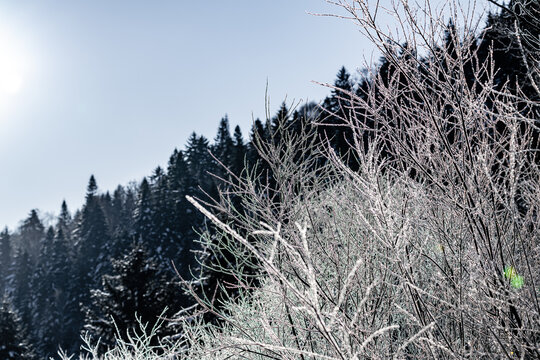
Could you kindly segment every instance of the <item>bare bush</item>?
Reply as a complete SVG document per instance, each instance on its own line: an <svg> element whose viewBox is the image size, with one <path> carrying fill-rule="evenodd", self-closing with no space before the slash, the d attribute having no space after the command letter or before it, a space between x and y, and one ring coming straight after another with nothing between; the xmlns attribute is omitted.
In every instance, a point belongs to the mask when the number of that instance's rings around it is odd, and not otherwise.
<svg viewBox="0 0 540 360"><path fill-rule="evenodd" d="M496 71L491 60L479 63L477 40L477 23L463 10L448 3L453 25L450 29L429 7L415 9L405 0L401 0L384 10L395 15L401 28L399 41L376 23L376 10L365 1L332 2L344 9L365 35L376 43L390 65L387 77L374 74L364 94L349 93L342 123L354 133L350 145L359 159L360 169L352 172L328 146L320 148L326 155L328 168L322 173L298 164L287 151L277 151L273 144L264 144L263 154L279 177L272 194L279 197L278 206L248 180L240 182L245 202L255 204L257 216L225 223L191 198L192 202L213 221L225 237L234 238L239 247L256 257L263 274L260 288L246 292L220 312L225 326L192 327L185 335L191 341L191 356L199 358L353 359L362 358L525 358L540 357L540 309L538 301L540 265L539 238L540 173L535 158L535 108L539 105L514 84L511 92L507 85L496 84ZM300 191L291 191L291 178L296 178ZM530 65L530 79L537 79L538 72ZM300 144L285 142L285 149L296 149ZM215 208L230 213L230 207ZM445 39L445 49L437 46Z"/></svg>

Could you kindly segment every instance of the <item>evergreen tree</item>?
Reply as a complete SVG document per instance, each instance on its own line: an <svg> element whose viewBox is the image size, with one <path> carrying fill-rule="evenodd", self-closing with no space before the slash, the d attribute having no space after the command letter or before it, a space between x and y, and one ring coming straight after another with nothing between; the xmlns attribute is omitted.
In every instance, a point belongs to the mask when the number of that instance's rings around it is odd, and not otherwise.
<svg viewBox="0 0 540 360"><path fill-rule="evenodd" d="M36 350L41 358L48 358L56 353L59 345L65 349L69 348L78 341L78 336L72 336L78 333L78 329L74 327L72 319L78 308L78 304L74 301L79 290L73 286L72 272L68 244L63 234L62 228L58 229L56 234L50 226L42 243L36 271L32 279L31 286L33 290L32 297L32 337L36 346Z"/></svg>
<svg viewBox="0 0 540 360"><path fill-rule="evenodd" d="M106 193L99 196L99 203L100 203L106 219L107 227L110 231L109 230L110 234L111 235L115 234L112 231L113 228L111 222L110 223L112 216L111 217L112 207L112 196L111 196L109 191L106 192Z"/></svg>
<svg viewBox="0 0 540 360"><path fill-rule="evenodd" d="M44 236L44 227L41 221L38 216L36 209L32 209L28 217L24 221L19 230L21 242L21 247L26 250L30 257L31 261L35 263L39 254L40 244Z"/></svg>
<svg viewBox="0 0 540 360"><path fill-rule="evenodd" d="M230 168L232 160L232 156L233 140L231 137L229 129L229 122L226 114L220 121L218 129L217 134L214 140L214 144L212 147L212 153L225 167ZM225 175L226 171L222 166L218 165L214 170L216 175L221 176Z"/></svg>
<svg viewBox="0 0 540 360"><path fill-rule="evenodd" d="M485 29L481 38L482 39L479 49L479 62L485 61L493 49L494 66L497 70L496 79L497 85L502 86L506 84L513 90L518 85L528 94L535 94L534 90L527 75L528 69L523 59L538 61L538 45L533 43L538 41L538 37L540 33L540 5L539 1L519 0L510 0L507 6L502 7L500 13L488 15ZM520 41L523 46L523 53L520 47ZM532 39L532 44L527 40ZM521 35L519 40L517 34ZM519 31L516 33L516 26ZM536 99L540 94L535 95Z"/></svg>
<svg viewBox="0 0 540 360"><path fill-rule="evenodd" d="M77 324L73 323L80 305L76 302L78 290L76 283L73 279L73 265L70 257L66 255L70 253L69 244L61 228L58 230L52 244L51 257L50 261L51 265L48 273L49 281L49 288L50 306L49 311L42 323L43 330L42 347L38 350L45 356L51 356L57 352L58 347L65 349L76 350L73 345L79 341Z"/></svg>
<svg viewBox="0 0 540 360"><path fill-rule="evenodd" d="M185 196L189 194L190 189L193 183L190 178L190 174L188 166L186 162L184 153L175 149L169 160L167 175L167 202L166 204L168 216L168 236L163 238L162 246L164 247L164 255L167 259L172 260L178 263L181 258L179 255L185 245L184 240L190 233L192 224L191 222L195 214L189 206Z"/></svg>
<svg viewBox="0 0 540 360"><path fill-rule="evenodd" d="M144 178L140 185L139 197L136 210L134 215L135 217L135 222L136 236L138 240L148 245L155 237L153 222L152 196L149 184L146 178Z"/></svg>
<svg viewBox="0 0 540 360"><path fill-rule="evenodd" d="M19 312L23 326L27 331L31 331L32 319L32 293L30 285L33 273L34 273L34 266L27 251L21 248L15 254L9 280L9 286L11 290L11 296L13 305Z"/></svg>
<svg viewBox="0 0 540 360"><path fill-rule="evenodd" d="M74 282L78 289L76 296L73 300L79 304L79 309L75 313L73 319L73 327L78 330L82 328L84 321L84 314L82 307L86 305L90 302L90 289L98 286L101 276L107 272L109 264L109 252L113 250L110 241L106 219L97 194L97 184L92 174L87 189L86 200L80 218L80 222L76 230L76 237L75 250L76 256L74 273L75 277Z"/></svg>
<svg viewBox="0 0 540 360"><path fill-rule="evenodd" d="M4 297L0 306L0 359L5 360L13 359L14 360L28 360L35 359L30 343L26 337L19 317L11 305L8 299Z"/></svg>
<svg viewBox="0 0 540 360"><path fill-rule="evenodd" d="M12 251L10 234L7 227L0 233L0 297L4 294L6 290L6 280L8 276L11 263L11 253Z"/></svg>
<svg viewBox="0 0 540 360"><path fill-rule="evenodd" d="M133 238L135 230L134 229L134 212L136 208L136 200L132 189L127 189L119 185L113 193L109 213L107 214L108 226L111 234L114 238L115 248L111 252L115 257L124 252L129 244L129 239Z"/></svg>
<svg viewBox="0 0 540 360"><path fill-rule="evenodd" d="M287 126L288 122L290 119L290 112L284 100L281 105L278 111L271 121L271 131L274 136L276 136L280 127Z"/></svg>
<svg viewBox="0 0 540 360"><path fill-rule="evenodd" d="M200 189L208 193L212 193L211 189L214 182L209 174L209 170L212 169L213 161L209 152L209 144L207 139L203 136L197 136L194 132L188 140L188 143L186 147L186 160L189 172L189 182L188 193L194 195L201 195Z"/></svg>
<svg viewBox="0 0 540 360"><path fill-rule="evenodd" d="M143 324L148 324L148 331L156 323L166 307L175 302L174 298L179 296L180 290L175 284L169 283L162 277L158 275L159 271L157 265L150 260L146 251L140 245L136 245L129 253L121 258L112 261L112 274L102 276L101 288L91 291L92 304L86 310L86 322L85 329L96 338L100 338L103 345L108 346L113 346L115 341L116 327L123 339L127 339L127 332L134 333L140 331L135 316L139 317ZM167 327L162 327L157 337L161 337L168 334ZM173 312L167 312L165 316L169 315Z"/></svg>
<svg viewBox="0 0 540 360"><path fill-rule="evenodd" d="M323 106L327 114L323 122L331 127L325 127L321 129L323 131L322 135L329 138L334 147L342 157L347 158L349 155L350 143L352 143L352 134L351 130L345 127L335 125L343 125L346 120L351 118L352 104L351 94L353 91L353 83L348 72L344 66L338 72L334 85L331 96L325 99Z"/></svg>
<svg viewBox="0 0 540 360"><path fill-rule="evenodd" d="M55 270L54 255L54 250L55 234L53 228L49 227L41 244L36 270L32 277L31 283L32 293L32 304L31 308L32 314L32 319L31 334L35 344L37 352L41 357L46 358L56 353L57 344L55 334L58 329L54 327L51 335L51 327L59 314L54 313L54 300L53 293L54 279L51 273ZM64 252L64 257L68 254Z"/></svg>
<svg viewBox="0 0 540 360"><path fill-rule="evenodd" d="M247 150L240 127L237 125L234 130L233 139L233 144L231 160L231 170L237 177L241 173L244 168L245 164Z"/></svg>
<svg viewBox="0 0 540 360"><path fill-rule="evenodd" d="M51 299L51 291L50 287L51 283L50 273L53 268L52 257L54 237L55 237L54 231L52 227L49 227L41 243L39 256L35 271L32 277L31 283L32 293L32 321L33 339L39 339L43 338L42 330L43 330L44 319L49 312L51 307L50 301Z"/></svg>
<svg viewBox="0 0 540 360"><path fill-rule="evenodd" d="M111 207L111 211L109 215L109 221L111 233L115 235L122 233L126 229L122 226L122 222L124 207L124 202L125 192L123 187L119 185L113 193Z"/></svg>
<svg viewBox="0 0 540 360"><path fill-rule="evenodd" d="M153 237L151 244L148 245L152 255L157 257L156 260L161 263L164 259L168 265L169 260L165 260L165 255L167 248L167 242L170 241L171 233L171 227L170 218L171 214L169 214L170 205L168 183L168 179L167 175L161 167L155 169L153 176L152 174L151 194Z"/></svg>
<svg viewBox="0 0 540 360"><path fill-rule="evenodd" d="M135 233L135 226L134 221L133 214L136 208L137 198L138 192L138 188L135 183L131 183L130 185L125 188L125 195L123 205L123 211L122 226L124 230L125 228L125 233L131 236Z"/></svg>
<svg viewBox="0 0 540 360"><path fill-rule="evenodd" d="M65 200L62 201L60 213L58 217L58 221L57 223L56 230L59 231L61 230L65 237L67 241L69 241L72 230L72 218Z"/></svg>
<svg viewBox="0 0 540 360"><path fill-rule="evenodd" d="M97 195L97 184L92 174L88 185L85 204L84 204L80 223L77 230L78 267L84 280L83 284L93 285L97 284L101 275L108 262L107 256L108 252L108 248L111 244L105 215Z"/></svg>
<svg viewBox="0 0 540 360"><path fill-rule="evenodd" d="M254 165L261 160L259 154L257 150L258 147L261 142L263 143L268 140L264 125L260 119L256 119L253 124L251 129L249 142L247 146L247 156L250 166Z"/></svg>

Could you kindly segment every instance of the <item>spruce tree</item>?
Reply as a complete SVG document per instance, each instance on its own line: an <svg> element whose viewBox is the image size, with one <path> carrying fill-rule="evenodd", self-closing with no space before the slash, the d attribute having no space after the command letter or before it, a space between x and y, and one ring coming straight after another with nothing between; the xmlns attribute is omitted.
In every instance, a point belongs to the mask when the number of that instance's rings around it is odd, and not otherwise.
<svg viewBox="0 0 540 360"><path fill-rule="evenodd" d="M147 251L140 245L136 245L127 255L112 261L112 273L103 276L101 286L91 292L91 304L86 310L86 322L85 329L105 346L112 346L115 342L116 327L123 339L127 339L127 333L139 333L140 329L135 316L140 318L141 322L148 325L148 331L153 327L166 307L170 306L181 293L177 285L166 281L159 273L158 266L149 259ZM167 327L162 327L158 335L158 339L168 334ZM172 314L173 309L164 316Z"/></svg>
<svg viewBox="0 0 540 360"><path fill-rule="evenodd" d="M194 195L202 195L201 190L212 195L213 191L211 191L214 183L213 178L209 175L209 171L212 167L213 161L209 152L209 144L207 139L203 136L197 136L194 132L188 140L185 155L190 177L189 178L189 182L188 193Z"/></svg>
<svg viewBox="0 0 540 360"><path fill-rule="evenodd" d="M99 200L97 193L97 184L93 174L89 181L86 197L86 201L83 207L81 220L77 230L77 236L78 266L85 283L89 285L82 286L96 285L108 262L107 256L110 245L110 239L105 215Z"/></svg>
<svg viewBox="0 0 540 360"><path fill-rule="evenodd" d="M58 221L57 223L56 230L59 231L61 230L64 235L65 239L69 241L72 230L72 218L65 200L62 201L60 213L58 217Z"/></svg>
<svg viewBox="0 0 540 360"><path fill-rule="evenodd" d="M231 137L229 129L229 122L226 114L221 120L219 124L217 134L214 140L214 143L211 148L213 154L225 167L230 168L232 162L233 140ZM218 176L222 177L226 175L226 171L221 165L217 164L213 171Z"/></svg>
<svg viewBox="0 0 540 360"><path fill-rule="evenodd" d="M74 281L78 289L75 300L74 301L79 304L79 310L74 314L73 321L74 328L82 329L84 321L84 314L82 307L86 305L90 302L90 289L98 286L101 276L108 271L109 263L109 254L112 249L105 216L98 197L96 180L92 174L87 189L86 200L80 216L80 221L76 230L76 237L75 250L76 256L74 273L75 277Z"/></svg>

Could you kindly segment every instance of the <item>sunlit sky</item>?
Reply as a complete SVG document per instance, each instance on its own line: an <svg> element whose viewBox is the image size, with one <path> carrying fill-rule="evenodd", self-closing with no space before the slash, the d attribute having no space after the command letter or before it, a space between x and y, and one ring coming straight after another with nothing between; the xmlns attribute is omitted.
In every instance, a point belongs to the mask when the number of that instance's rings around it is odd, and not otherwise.
<svg viewBox="0 0 540 360"><path fill-rule="evenodd" d="M336 8L320 0L141 1L71 0L0 1L0 226L7 225L12 231L33 207L40 209L42 214L57 213L64 198L71 210L81 207L89 175L94 174L102 192L150 174L157 165L165 166L174 147L183 148L190 133L194 131L213 139L220 118L228 113L232 128L238 123L247 137L253 117L265 118L265 90L267 82L272 114L284 99L322 100L330 91L311 81L332 82L339 68L344 65L353 73L366 59L379 57L351 22L328 17L317 17L307 13L336 12Z"/></svg>

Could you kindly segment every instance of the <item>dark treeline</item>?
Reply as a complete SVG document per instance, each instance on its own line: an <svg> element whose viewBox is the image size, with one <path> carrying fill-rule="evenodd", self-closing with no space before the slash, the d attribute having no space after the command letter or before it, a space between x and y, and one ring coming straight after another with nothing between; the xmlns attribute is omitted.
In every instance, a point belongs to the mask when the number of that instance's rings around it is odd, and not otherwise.
<svg viewBox="0 0 540 360"><path fill-rule="evenodd" d="M171 316L195 302L181 287L178 275L187 280L194 280L194 274L200 274L199 261L213 262L220 261L211 257L197 258L199 230L204 228L204 218L186 201L186 195L207 199L217 196L219 188L225 185L219 180L232 177L223 166L237 176L256 165L261 175L269 171L256 149L257 140L278 141L273 135L279 125L294 132L316 119L325 124L316 130L321 139L329 139L332 147L345 157L351 167L355 168L355 158L347 152L353 135L346 127L333 126L352 116L370 128L375 127L367 117L353 110L355 101L365 98L372 83L369 78L354 79L343 67L337 75L332 92L319 106L310 102L292 111L284 103L275 116L265 121L255 120L246 142L239 126L230 133L228 117L221 119L214 142L193 132L183 150L173 150L166 168L158 167L139 183L126 186L119 185L113 192L101 192L94 176L89 179L84 206L71 212L66 203L61 203L60 214L53 226L45 227L36 210L32 210L19 228L10 233L7 228L0 233L0 293L3 297L0 309L0 359L48 358L55 355L59 347L71 352L77 352L81 344L81 334L86 332L100 339L105 346L114 345L115 321L121 334L136 326L135 312L144 322L154 323L167 306L166 316ZM519 83L532 99L538 99L529 81L515 37L507 30L513 26L515 16L506 10L488 17L486 29L477 42L480 64L487 59L492 48L499 85ZM393 71L391 63L382 58L376 76L390 81ZM441 52L451 53L455 30L450 23ZM213 289L220 280L220 273L206 273L201 285ZM160 336L174 335L179 329L166 326L161 329ZM530 33L538 35L538 28L530 28ZM369 143L369 131L365 131L365 143Z"/></svg>

